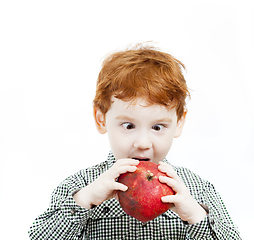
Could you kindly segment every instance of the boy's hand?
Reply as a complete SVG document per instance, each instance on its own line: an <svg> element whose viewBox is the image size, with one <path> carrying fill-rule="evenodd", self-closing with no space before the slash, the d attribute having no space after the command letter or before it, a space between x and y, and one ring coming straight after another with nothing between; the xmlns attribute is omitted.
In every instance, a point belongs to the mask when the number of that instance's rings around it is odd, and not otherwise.
<svg viewBox="0 0 254 240"><path fill-rule="evenodd" d="M174 205L171 208L171 210L177 213L183 221L187 221L190 225L191 224L197 223L204 219L207 213L206 212L196 201L190 194L189 190L187 188L183 182L174 170L169 164L162 162L160 162L158 168L160 172L166 173L168 177L166 177L160 176L159 181L160 179L160 182L164 183L171 187L176 193L175 195L165 196L160 199L164 202L171 203Z"/></svg>
<svg viewBox="0 0 254 240"><path fill-rule="evenodd" d="M117 190L123 191L127 191L127 187L123 184L115 181L121 174L128 172L135 172L137 168L139 161L134 159L120 159L108 170L101 175L93 182L79 191L73 197L77 204L85 208L90 209L94 205L98 205L107 200L114 197L118 198L117 197Z"/></svg>

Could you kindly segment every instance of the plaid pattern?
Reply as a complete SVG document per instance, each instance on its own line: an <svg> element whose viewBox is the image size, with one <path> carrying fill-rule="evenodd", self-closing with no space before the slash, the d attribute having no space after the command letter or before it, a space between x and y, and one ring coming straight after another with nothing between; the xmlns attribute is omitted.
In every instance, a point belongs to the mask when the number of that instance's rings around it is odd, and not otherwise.
<svg viewBox="0 0 254 240"><path fill-rule="evenodd" d="M115 158L111 152L106 161L93 167L83 170L70 177L65 180L53 191L49 208L41 215L37 218L31 227L29 233L30 239L43 240L49 239L66 240L96 239L101 240L108 239L113 240L128 239L130 240L135 239L149 240L156 239L160 240L165 239L185 240L204 239L220 239L228 240L232 239L237 240L241 239L238 230L234 225L227 211L223 202L211 183L203 180L197 175L185 168L174 167L178 174L182 179L198 203L207 205L209 208L209 213L203 221L192 225L187 225L180 219L178 215L170 210L146 224L143 224L137 220L125 214L117 200L111 199L104 202L100 205L90 210L79 207L75 202L72 196L73 192L91 183L115 163Z"/></svg>

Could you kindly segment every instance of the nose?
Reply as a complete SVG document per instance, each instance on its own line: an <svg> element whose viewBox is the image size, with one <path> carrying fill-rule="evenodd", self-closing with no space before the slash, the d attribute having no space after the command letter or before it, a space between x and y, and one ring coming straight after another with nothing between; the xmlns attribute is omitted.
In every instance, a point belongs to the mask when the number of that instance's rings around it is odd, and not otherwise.
<svg viewBox="0 0 254 240"><path fill-rule="evenodd" d="M146 135L142 134L139 134L139 135L135 140L133 144L134 147L137 148L144 150L152 148L152 142L148 135L144 134Z"/></svg>

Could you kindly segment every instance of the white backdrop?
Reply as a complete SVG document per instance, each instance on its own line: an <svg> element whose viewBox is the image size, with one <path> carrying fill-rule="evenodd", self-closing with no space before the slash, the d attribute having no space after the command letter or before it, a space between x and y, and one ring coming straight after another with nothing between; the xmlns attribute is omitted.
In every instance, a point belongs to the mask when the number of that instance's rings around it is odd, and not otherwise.
<svg viewBox="0 0 254 240"><path fill-rule="evenodd" d="M0 174L1 183L0 196L2 229L0 238L7 239L28 239L27 232L34 219L48 207L51 192L62 180L79 170L105 160L109 150L107 137L96 132L92 116L92 102L94 95L96 79L104 56L108 53L134 43L153 41L157 47L167 51L182 61L187 67L186 79L191 90L192 98L188 105L189 112L183 135L174 142L168 158L174 165L186 166L213 183L222 196L233 219L240 229L243 239L248 239L252 236L253 214L253 186L254 134L253 85L254 27L253 8L248 1L176 1L119 1L13 1L0 2L0 159L1 163Z"/></svg>

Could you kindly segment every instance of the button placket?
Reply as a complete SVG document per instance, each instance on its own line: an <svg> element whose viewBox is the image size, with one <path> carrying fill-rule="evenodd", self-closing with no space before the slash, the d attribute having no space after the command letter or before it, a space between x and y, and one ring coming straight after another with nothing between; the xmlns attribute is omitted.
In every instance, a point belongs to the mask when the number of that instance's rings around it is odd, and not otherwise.
<svg viewBox="0 0 254 240"><path fill-rule="evenodd" d="M74 208L73 207L70 211L71 215L75 215L76 213L76 209Z"/></svg>
<svg viewBox="0 0 254 240"><path fill-rule="evenodd" d="M141 223L142 227L146 227L148 223L149 222L143 222Z"/></svg>

